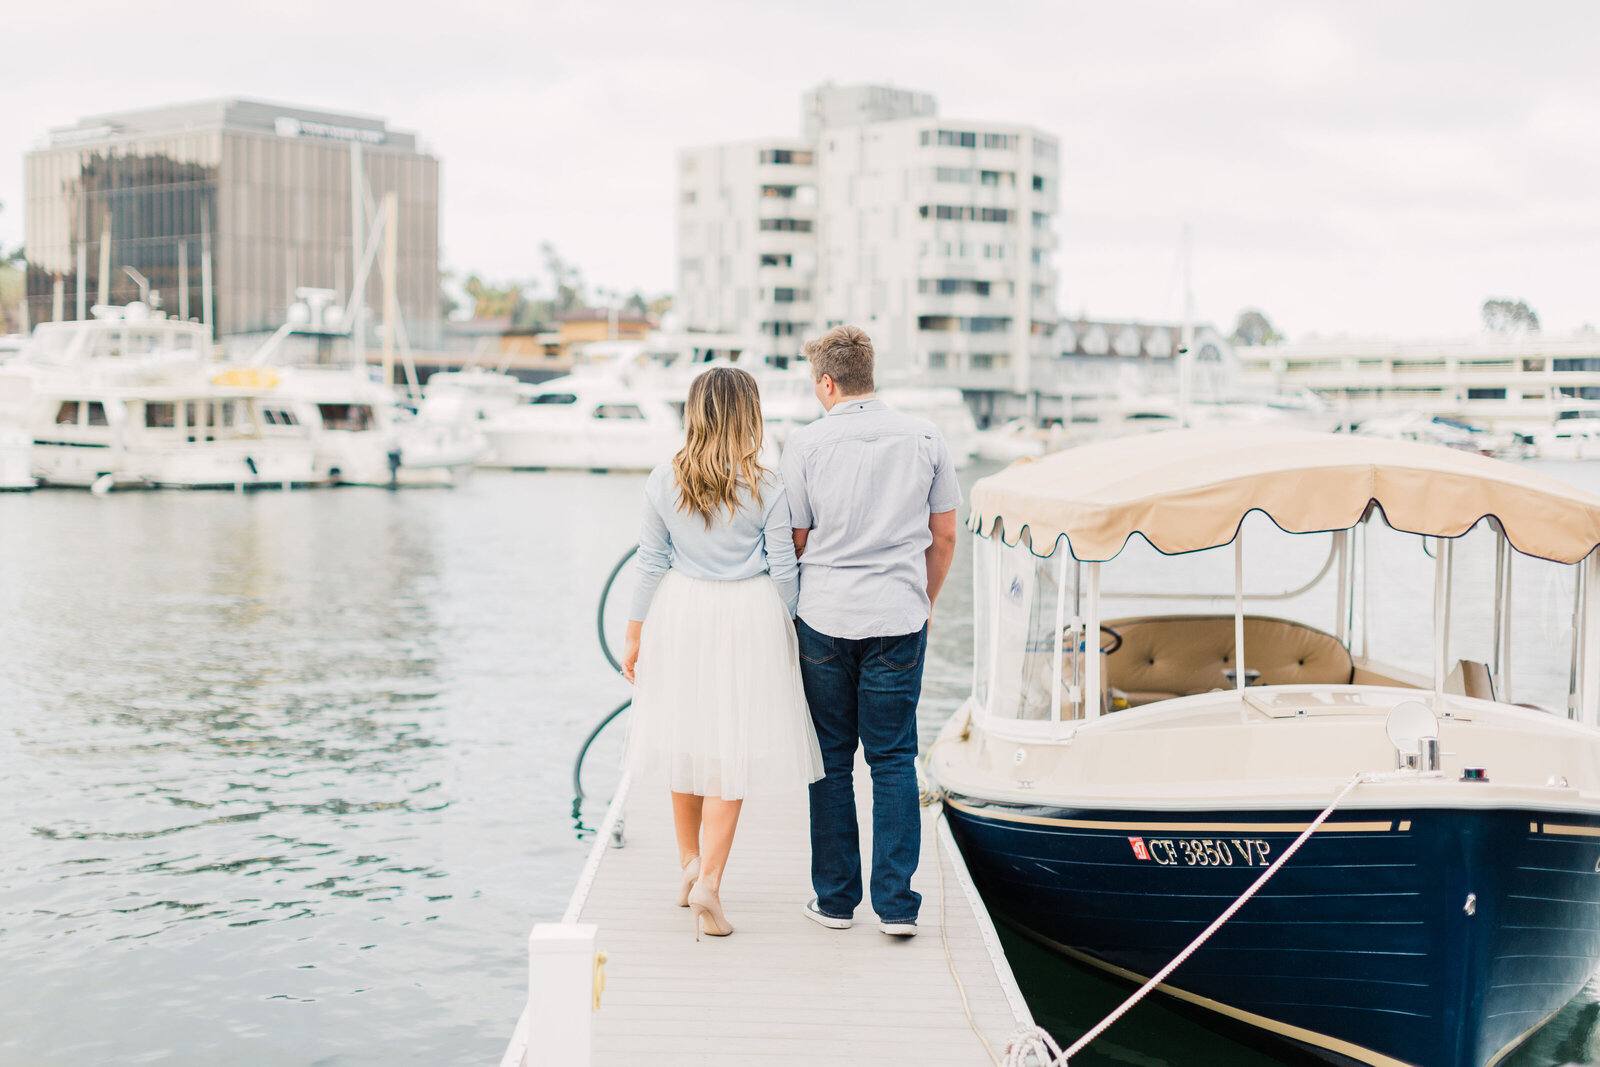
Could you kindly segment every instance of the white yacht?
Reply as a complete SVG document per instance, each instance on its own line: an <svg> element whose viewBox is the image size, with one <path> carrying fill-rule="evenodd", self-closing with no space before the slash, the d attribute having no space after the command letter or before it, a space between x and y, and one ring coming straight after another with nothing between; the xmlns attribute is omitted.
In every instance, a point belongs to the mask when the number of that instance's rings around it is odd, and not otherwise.
<svg viewBox="0 0 1600 1067"><path fill-rule="evenodd" d="M96 307L90 320L41 324L23 350L0 371L0 408L29 435L31 475L45 484L105 489L120 486L212 487L291 486L318 482L310 442L302 428L276 426L260 381L221 381L205 327L154 316L141 304L121 308Z"/></svg>
<svg viewBox="0 0 1600 1067"><path fill-rule="evenodd" d="M420 418L430 420L476 423L513 408L522 398L520 390L523 383L513 375L494 371L481 367L471 367L458 371L442 371L430 375L423 389L423 399L418 412Z"/></svg>
<svg viewBox="0 0 1600 1067"><path fill-rule="evenodd" d="M678 413L658 392L633 388L618 375L597 371L557 378L537 386L524 386L522 403L489 415L479 425L492 450L481 462L483 466L516 469L570 469L604 471L647 471L671 457L684 441Z"/></svg>
<svg viewBox="0 0 1600 1067"><path fill-rule="evenodd" d="M1600 408L1579 408L1560 411L1552 425L1535 430L1533 434L1534 450L1539 458L1554 460L1583 460L1600 458Z"/></svg>
<svg viewBox="0 0 1600 1067"><path fill-rule="evenodd" d="M1059 434L1054 434L1050 431L1037 429L1026 419L1012 419L1000 426L978 431L976 438L976 457L985 460L1008 462L1023 458L1036 458L1059 448L1064 443Z"/></svg>
<svg viewBox="0 0 1600 1067"><path fill-rule="evenodd" d="M477 427L451 418L414 416L400 408L393 391L374 381L358 366L293 366L272 371L281 377L271 395L285 402L297 423L306 427L315 449L318 469L328 481L348 485L389 486L452 486L465 479L490 446Z"/></svg>
<svg viewBox="0 0 1600 1067"><path fill-rule="evenodd" d="M890 408L931 421L945 438L957 468L965 468L978 454L978 430L971 411L960 390L953 388L890 387L878 390L877 394Z"/></svg>

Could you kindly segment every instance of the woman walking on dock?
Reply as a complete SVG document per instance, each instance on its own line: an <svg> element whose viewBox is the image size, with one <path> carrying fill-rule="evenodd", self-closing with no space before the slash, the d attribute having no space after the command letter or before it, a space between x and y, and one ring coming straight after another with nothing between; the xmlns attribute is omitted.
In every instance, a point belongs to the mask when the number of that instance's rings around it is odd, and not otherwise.
<svg viewBox="0 0 1600 1067"><path fill-rule="evenodd" d="M656 468L647 480L638 561L639 582L630 617L622 671L635 688L627 761L635 775L665 777L671 792L682 877L678 905L691 907L697 934L727 935L733 930L721 908L720 889L744 797L801 788L823 775L820 749L804 697L793 616L799 591L789 506L779 477L759 464L763 425L756 379L743 370L718 366L693 380L685 409L686 444L670 463Z"/></svg>

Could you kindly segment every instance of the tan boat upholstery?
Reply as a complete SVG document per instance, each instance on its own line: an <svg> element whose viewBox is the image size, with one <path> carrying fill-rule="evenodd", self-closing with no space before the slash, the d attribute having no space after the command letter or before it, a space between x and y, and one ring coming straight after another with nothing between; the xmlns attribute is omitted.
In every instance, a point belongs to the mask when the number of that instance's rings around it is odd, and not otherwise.
<svg viewBox="0 0 1600 1067"><path fill-rule="evenodd" d="M1231 614L1127 618L1106 622L1124 638L1121 648L1105 657L1110 686L1123 692L1132 706L1231 686L1222 671L1234 664L1234 619ZM1350 684L1354 670L1350 655L1334 636L1300 623L1264 616L1246 616L1244 621L1245 669L1262 672L1258 684Z"/></svg>

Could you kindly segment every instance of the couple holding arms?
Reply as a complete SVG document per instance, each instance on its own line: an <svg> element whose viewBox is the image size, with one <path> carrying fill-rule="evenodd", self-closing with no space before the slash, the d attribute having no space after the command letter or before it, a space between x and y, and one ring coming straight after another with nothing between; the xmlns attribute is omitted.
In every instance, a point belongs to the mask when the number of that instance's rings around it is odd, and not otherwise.
<svg viewBox="0 0 1600 1067"><path fill-rule="evenodd" d="M920 897L909 885L920 855L916 719L931 610L953 560L960 493L948 447L931 423L895 412L874 396L872 343L859 328L843 326L806 345L816 394L828 414L789 437L780 474L759 466L763 424L755 379L738 368L715 368L694 379L685 410L686 446L649 476L623 670L635 687L627 760L636 773L664 774L671 791L682 879L677 903L692 908L697 935L732 933L719 894L743 799L809 785L813 898L803 911L829 929L847 929L862 898L861 860L853 782L854 756L859 743L871 770L873 793L872 906L886 935L914 936Z"/></svg>

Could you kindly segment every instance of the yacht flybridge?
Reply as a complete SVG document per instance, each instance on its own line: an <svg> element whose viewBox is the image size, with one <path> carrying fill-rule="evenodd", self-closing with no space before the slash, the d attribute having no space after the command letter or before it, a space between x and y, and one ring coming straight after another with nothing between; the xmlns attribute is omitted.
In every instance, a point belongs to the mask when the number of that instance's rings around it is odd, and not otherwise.
<svg viewBox="0 0 1600 1067"><path fill-rule="evenodd" d="M1300 850L1159 987L1172 996L1276 1036L1330 1063L1482 1067L1504 1058L1584 987L1600 956L1600 498L1521 467L1437 446L1291 431L1180 431L1106 442L1015 465L974 485L970 526L976 538L974 691L927 755L954 831L991 909L1024 934L1068 956L1132 980L1155 976L1302 837Z"/></svg>

